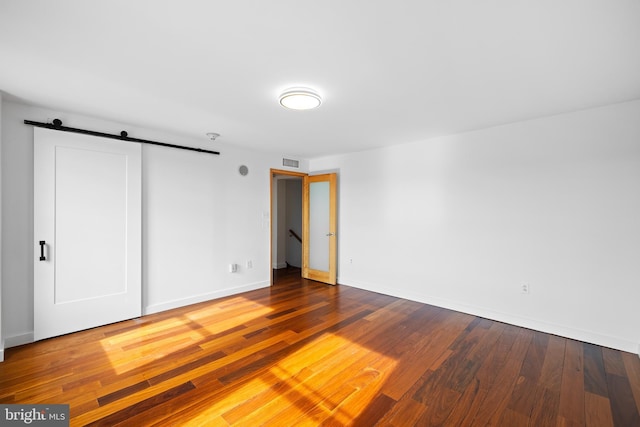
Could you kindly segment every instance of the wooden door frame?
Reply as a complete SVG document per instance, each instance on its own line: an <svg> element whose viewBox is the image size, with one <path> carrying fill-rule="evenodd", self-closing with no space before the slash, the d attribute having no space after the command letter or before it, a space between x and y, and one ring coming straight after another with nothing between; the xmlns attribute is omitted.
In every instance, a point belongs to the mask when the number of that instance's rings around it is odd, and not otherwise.
<svg viewBox="0 0 640 427"><path fill-rule="evenodd" d="M270 241L269 250L270 255L269 258L270 280L270 284L272 287L274 283L273 276L273 220L274 222L273 214L274 210L273 208L274 198L273 189L276 175L281 175L297 177L304 179L310 175L308 173L298 172L271 168L269 181L270 185L270 194L269 237L269 243Z"/></svg>

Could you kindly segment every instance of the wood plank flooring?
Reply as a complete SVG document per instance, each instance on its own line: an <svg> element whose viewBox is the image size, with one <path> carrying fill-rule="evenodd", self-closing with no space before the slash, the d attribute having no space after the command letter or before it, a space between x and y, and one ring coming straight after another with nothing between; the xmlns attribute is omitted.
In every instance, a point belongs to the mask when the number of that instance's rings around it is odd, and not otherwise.
<svg viewBox="0 0 640 427"><path fill-rule="evenodd" d="M5 350L6 361L0 364L0 403L70 403L71 425L124 426L212 425L255 426L343 425L380 426L640 426L640 359L635 355L345 286L333 287L300 279L298 269L278 273L276 286Z"/></svg>

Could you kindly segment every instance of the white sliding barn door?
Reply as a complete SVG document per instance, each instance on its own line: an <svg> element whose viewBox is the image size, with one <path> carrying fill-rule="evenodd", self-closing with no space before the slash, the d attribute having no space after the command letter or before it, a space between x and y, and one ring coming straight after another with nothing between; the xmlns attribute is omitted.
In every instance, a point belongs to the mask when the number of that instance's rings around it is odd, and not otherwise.
<svg viewBox="0 0 640 427"><path fill-rule="evenodd" d="M141 146L136 143L38 128L34 128L34 338L38 340L140 316L141 312Z"/></svg>

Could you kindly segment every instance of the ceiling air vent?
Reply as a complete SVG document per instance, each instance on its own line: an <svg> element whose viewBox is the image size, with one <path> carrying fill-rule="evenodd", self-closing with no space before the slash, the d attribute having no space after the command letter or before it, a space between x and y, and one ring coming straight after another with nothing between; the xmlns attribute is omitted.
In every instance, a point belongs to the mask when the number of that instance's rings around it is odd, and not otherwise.
<svg viewBox="0 0 640 427"><path fill-rule="evenodd" d="M299 162L300 161L291 159L283 158L283 166L291 167L295 168L299 168Z"/></svg>

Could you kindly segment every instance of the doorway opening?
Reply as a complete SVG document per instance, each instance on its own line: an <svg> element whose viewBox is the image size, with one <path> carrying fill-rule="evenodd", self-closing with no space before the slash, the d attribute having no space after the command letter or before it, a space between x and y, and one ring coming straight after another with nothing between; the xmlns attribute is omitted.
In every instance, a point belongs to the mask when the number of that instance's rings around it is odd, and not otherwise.
<svg viewBox="0 0 640 427"><path fill-rule="evenodd" d="M290 280L299 280L302 275L302 269L303 246L302 242L303 230L303 178L308 175L301 173L271 169L271 266L272 272L271 285L285 283Z"/></svg>

